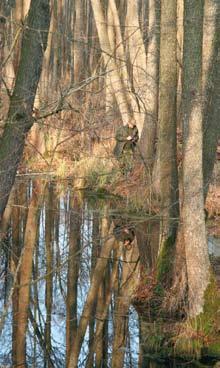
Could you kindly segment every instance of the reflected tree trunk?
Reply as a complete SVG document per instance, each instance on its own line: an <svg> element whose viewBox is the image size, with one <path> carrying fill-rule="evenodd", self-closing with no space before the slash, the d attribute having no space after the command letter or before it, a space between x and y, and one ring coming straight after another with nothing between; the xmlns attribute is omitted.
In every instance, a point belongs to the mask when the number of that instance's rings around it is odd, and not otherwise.
<svg viewBox="0 0 220 368"><path fill-rule="evenodd" d="M51 368L50 357L52 348L51 343L51 319L52 315L53 295L53 263L54 265L53 258L53 238L52 233L53 235L54 217L54 206L53 208L54 203L53 196L54 198L53 188L52 184L49 183L47 187L46 196L46 200L45 223L45 242L46 264L46 279L45 302L46 311L45 332L45 353L46 351L45 360L45 368Z"/></svg>
<svg viewBox="0 0 220 368"><path fill-rule="evenodd" d="M72 350L69 361L68 368L77 368L78 363L78 359L83 341L86 331L88 325L92 317L92 313L95 302L98 294L99 286L104 278L106 268L113 246L115 242L115 238L112 236L112 232L113 228L111 226L109 238L105 239L102 244L101 250L100 257L97 261L89 291L87 295L86 301L84 305L83 311L79 322L76 339L76 343L74 345L74 350Z"/></svg>
<svg viewBox="0 0 220 368"><path fill-rule="evenodd" d="M108 328L108 323L106 318L102 324L102 329L99 325L99 338L95 344L95 366L98 368L104 368L107 363L107 358L106 343L108 346L108 336L107 332ZM99 287L99 290L97 298L96 315L96 330L98 326L99 315L102 315L104 308L106 304L106 294L109 281L109 260L106 266L105 277ZM109 225L108 214L108 207L104 207L104 215L101 220L101 239L106 239L108 236Z"/></svg>
<svg viewBox="0 0 220 368"><path fill-rule="evenodd" d="M119 292L117 296L116 305L114 311L114 335L111 368L123 368L125 351L127 344L128 320L128 316L131 299L133 292L139 281L139 254L136 239L132 243L133 245L130 251L123 249L125 247L121 243L122 251L122 271L121 282L119 286Z"/></svg>
<svg viewBox="0 0 220 368"><path fill-rule="evenodd" d="M78 294L77 291L79 272L80 261L81 233L81 210L79 194L71 193L70 202L70 217L69 232L70 230L69 239L69 254L68 263L67 286L66 316L66 363L68 367L71 354L75 349L76 340L77 332L77 298Z"/></svg>
<svg viewBox="0 0 220 368"><path fill-rule="evenodd" d="M28 311L30 299L30 283L32 272L32 261L36 240L37 233L38 229L39 215L39 208L42 202L43 185L39 182L35 181L33 187L33 192L29 207L27 220L24 239L24 246L19 273L19 284L17 285L18 291L18 305L17 316L16 323L17 321L16 338L16 366L26 367L26 334L28 323Z"/></svg>

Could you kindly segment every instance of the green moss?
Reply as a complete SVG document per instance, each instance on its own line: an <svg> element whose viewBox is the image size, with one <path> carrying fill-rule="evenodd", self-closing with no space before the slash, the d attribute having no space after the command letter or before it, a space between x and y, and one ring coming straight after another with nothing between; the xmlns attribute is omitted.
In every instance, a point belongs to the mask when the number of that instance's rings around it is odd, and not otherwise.
<svg viewBox="0 0 220 368"><path fill-rule="evenodd" d="M184 355L185 357L192 358L200 359L203 355L208 356L220 356L220 307L220 297L215 278L212 274L211 277L210 282L205 293L205 297L204 311L195 318L187 320L182 326L180 334L176 337L175 342L175 356Z"/></svg>
<svg viewBox="0 0 220 368"><path fill-rule="evenodd" d="M174 253L174 247L175 241L173 237L174 236L170 236L164 243L158 258L157 265L157 273L156 277L158 282L163 285L169 285L171 279L172 274L171 276L172 265Z"/></svg>

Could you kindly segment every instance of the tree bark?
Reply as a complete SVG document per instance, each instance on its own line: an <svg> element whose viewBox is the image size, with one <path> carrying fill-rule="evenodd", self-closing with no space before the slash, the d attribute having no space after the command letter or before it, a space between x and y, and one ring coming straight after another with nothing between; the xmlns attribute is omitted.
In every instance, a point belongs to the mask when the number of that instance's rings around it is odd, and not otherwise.
<svg viewBox="0 0 220 368"><path fill-rule="evenodd" d="M205 104L203 120L203 168L204 190L204 199L206 199L216 157L216 150L218 142L220 138L219 109L220 103L220 3L212 5L215 7L215 15L213 15L213 10L211 13L216 19L211 19L212 27L214 22L214 32L213 30L214 37L210 54L210 58L208 64L207 78L203 77L203 82L205 78Z"/></svg>
<svg viewBox="0 0 220 368"><path fill-rule="evenodd" d="M193 317L203 311L204 301L204 293L207 287L209 280L209 260L205 226L203 188L202 153L203 142L202 111L202 47L203 25L203 0L186 0L184 4L184 37L183 60L183 135L184 139L183 156L183 201L182 214L183 232L185 245L186 263L188 290L188 316Z"/></svg>
<svg viewBox="0 0 220 368"><path fill-rule="evenodd" d="M159 136L158 149L159 169L160 187L161 209L162 216L161 229L161 239L162 243L171 236L175 236L179 214L178 179L177 167L176 150L176 101L177 79L177 28L176 24L177 16L177 4L176 0L166 0L161 2L161 11L160 56L160 70L159 93Z"/></svg>
<svg viewBox="0 0 220 368"><path fill-rule="evenodd" d="M0 177L1 181L0 188L0 217L2 217L9 195L15 179L16 171L22 155L24 147L26 134L29 130L33 123L32 116L32 111L37 87L41 72L43 56L47 42L47 36L49 25L50 17L49 0L32 0L23 33L21 55L14 90L10 102L10 106L3 135L0 141L0 169L1 173Z"/></svg>

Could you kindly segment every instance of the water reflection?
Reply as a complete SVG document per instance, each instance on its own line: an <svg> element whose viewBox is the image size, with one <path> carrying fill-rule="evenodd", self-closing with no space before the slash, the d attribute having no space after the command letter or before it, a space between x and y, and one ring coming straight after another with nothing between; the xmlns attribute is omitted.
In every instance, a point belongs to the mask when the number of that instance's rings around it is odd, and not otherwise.
<svg viewBox="0 0 220 368"><path fill-rule="evenodd" d="M131 295L138 282L139 268L141 261L150 268L156 256L157 249L146 247L146 259L139 260L138 248L135 240L129 248L122 242L118 243L113 235L116 223L122 220L123 228L132 229L135 223L137 239L144 248L149 241L146 226L137 215L129 217L124 206L122 212L118 211L121 205L117 200L93 198L78 192L74 192L70 186L62 187L55 182L47 183L40 180L18 182L9 203L7 217L1 235L1 243L0 286L1 290L0 355L0 366L39 367L66 367L70 368L83 367L118 368L183 366L176 363L154 363L142 356L139 340L139 321L135 311L130 304ZM158 235L157 224L153 223L149 232L151 243Z"/></svg>

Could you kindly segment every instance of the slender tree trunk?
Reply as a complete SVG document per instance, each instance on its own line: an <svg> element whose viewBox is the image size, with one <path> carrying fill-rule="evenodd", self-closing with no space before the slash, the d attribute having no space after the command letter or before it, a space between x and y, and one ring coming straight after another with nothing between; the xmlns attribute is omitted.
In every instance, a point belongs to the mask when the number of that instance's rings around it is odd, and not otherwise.
<svg viewBox="0 0 220 368"><path fill-rule="evenodd" d="M176 43L177 33L176 23L177 15L177 5L176 0L166 0L161 2L161 23L160 56L160 75L159 98L159 139L158 146L159 168L160 186L161 208L162 217L161 230L161 238L162 242L171 236L175 235L177 224L177 220L179 213L178 180L176 153L176 101L177 79L177 41Z"/></svg>
<svg viewBox="0 0 220 368"><path fill-rule="evenodd" d="M80 200L78 195L72 193L70 200L70 223L69 230L70 228L69 249L68 269L67 282L67 294L66 309L67 307L66 316L66 361L68 366L69 361L71 354L75 349L77 330L77 286L79 274L80 252L80 237L81 219L81 215Z"/></svg>
<svg viewBox="0 0 220 368"><path fill-rule="evenodd" d="M213 171L216 155L216 150L218 142L220 138L219 110L220 86L220 3L212 3L213 7L215 7L215 20L211 19L211 26L213 29L213 22L214 24L214 38L212 42L212 47L210 53L210 59L208 62L208 68L205 89L205 104L203 122L203 168L204 190L204 198L206 199L207 194L209 185ZM213 15L213 9L210 14Z"/></svg>
<svg viewBox="0 0 220 368"><path fill-rule="evenodd" d="M54 211L53 208L53 189L52 185L48 184L47 196L46 205L47 205L45 217L45 244L46 250L45 248L46 256L46 279L45 302L46 311L45 332L45 353L46 351L45 358L45 367L51 368L50 358L52 349L51 338L51 319L52 315L53 293L53 237L52 235L54 223L53 218Z"/></svg>
<svg viewBox="0 0 220 368"><path fill-rule="evenodd" d="M158 107L158 91L159 93L158 85L159 63L159 56L160 30L159 10L159 0L148 0L148 7L149 8L148 15L148 39L147 48L146 71L146 85L145 87L147 92L145 98L145 119L142 133L140 141L140 148L146 163L149 168L152 168L154 156L157 123Z"/></svg>
<svg viewBox="0 0 220 368"><path fill-rule="evenodd" d="M143 38L140 27L138 13L138 0L128 0L127 3L126 31L126 35L128 47L128 51L130 56L130 62L132 85L132 89L135 95L137 103L137 108L134 112L134 114L139 132L140 137L141 136L144 124L147 108L146 104L148 91L147 87L146 68L147 63L145 47L143 42Z"/></svg>
<svg viewBox="0 0 220 368"><path fill-rule="evenodd" d="M132 114L128 99L124 90L124 87L121 81L120 74L119 76L117 65L114 59L113 51L111 48L110 42L108 37L108 33L107 29L106 22L100 0L91 0L93 11L97 29L99 40L103 55L104 61L107 66L108 64L109 76L111 83L111 87L115 96L117 101L118 107L120 111L123 123L126 124L129 118L131 118Z"/></svg>
<svg viewBox="0 0 220 368"><path fill-rule="evenodd" d="M102 330L100 327L99 334L99 338L96 342L95 356L95 360L96 368L104 368L104 362L107 361L105 355L105 345L108 340L108 335L107 337L105 333L106 331L106 321L107 323L106 319L102 325ZM106 304L106 296L107 286L109 275L109 260L106 268L105 277L99 287L99 290L97 298L96 315L97 320L96 325L96 329L99 320L98 316L102 314L103 311ZM108 216L108 209L106 206L104 210L104 215L102 219L101 220L101 239L106 239L108 236L109 225Z"/></svg>

